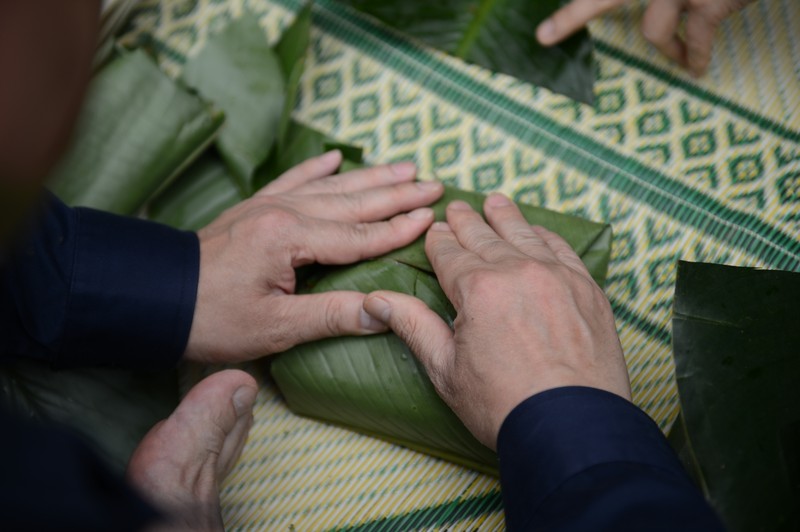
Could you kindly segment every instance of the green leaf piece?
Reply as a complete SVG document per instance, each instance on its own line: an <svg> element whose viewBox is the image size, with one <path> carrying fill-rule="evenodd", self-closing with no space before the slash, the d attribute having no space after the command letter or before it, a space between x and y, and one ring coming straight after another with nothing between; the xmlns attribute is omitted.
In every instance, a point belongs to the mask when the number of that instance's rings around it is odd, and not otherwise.
<svg viewBox="0 0 800 532"><path fill-rule="evenodd" d="M366 337L351 337L328 339L296 347L272 362L271 371L291 409L297 413L341 425L485 471L493 471L496 467L496 455L474 438L436 393L422 366L401 340L392 333ZM394 261L381 259L335 271L316 283L311 293L333 290L354 290L366 293L377 289L389 289L416 296L424 301L450 324L454 318L455 312L431 274Z"/></svg>
<svg viewBox="0 0 800 532"><path fill-rule="evenodd" d="M327 339L295 347L274 360L271 367L272 374L292 410L300 414L330 422L381 438L485 472L497 474L496 455L472 437L457 417L437 395L422 366L398 337L390 333L374 336ZM451 324L456 314L440 288L425 256L422 240L413 245L375 260L311 275L299 291L317 293L332 290L354 290L367 293L381 288L417 296ZM600 283L604 279L610 253L611 227L529 206L521 206L530 223L541 223L565 236L579 251ZM447 188L445 197L434 206L438 218L442 218L446 204L455 199L462 199L479 209L483 204L484 195Z"/></svg>
<svg viewBox="0 0 800 532"><path fill-rule="evenodd" d="M300 80L303 73L310 41L311 15L311 1L298 12L292 24L283 34L275 48L286 83L285 91L286 97L279 123L278 132L278 150L282 149L284 145L284 138L289 127L289 122L297 100Z"/></svg>
<svg viewBox="0 0 800 532"><path fill-rule="evenodd" d="M557 233L569 243L585 263L595 281L601 286L604 284L608 268L612 236L611 226L590 221L577 217L548 210L543 208L525 204L518 204L529 224L542 226ZM444 221L446 205L455 200L464 201L482 214L485 195L445 186L445 193L432 207L437 221ZM386 257L430 272L433 270L424 251L424 236L410 245L390 253Z"/></svg>
<svg viewBox="0 0 800 532"><path fill-rule="evenodd" d="M591 41L586 30L582 30L558 45L546 48L541 46L535 38L536 26L566 2L558 0L447 0L432 2L425 0L410 0L402 2L388 2L384 0L339 0L394 28L444 52L495 71L507 74L590 104L593 100L594 72Z"/></svg>
<svg viewBox="0 0 800 532"><path fill-rule="evenodd" d="M69 205L83 205L121 214L134 214L151 197L167 184L211 143L223 120L223 116L173 82L142 51L134 51L117 58L101 70L92 81L71 146L51 176L52 190Z"/></svg>
<svg viewBox="0 0 800 532"><path fill-rule="evenodd" d="M79 432L119 474L124 474L130 456L137 445L154 424L170 415L178 403L178 381L176 371L138 372L109 369L92 369L54 370L41 361L21 360L14 364L0 367L0 401L12 411L23 417L64 424Z"/></svg>
<svg viewBox="0 0 800 532"><path fill-rule="evenodd" d="M148 205L147 213L150 219L181 229L195 231L207 225L226 209L245 199L241 193L224 162L215 153L207 153L197 161L160 195Z"/></svg>
<svg viewBox="0 0 800 532"><path fill-rule="evenodd" d="M800 372L800 273L769 271L709 264L679 262L673 316L673 342L677 379L685 428L684 441L690 448L683 453L696 461L706 495L731 530L800 530L800 409L800 387L797 383Z"/></svg>
<svg viewBox="0 0 800 532"><path fill-rule="evenodd" d="M343 144L337 142L318 131L293 120L290 120L284 139L282 147L274 152L269 159L258 171L254 180L255 188L259 189L293 167L311 158L321 155L329 150L340 149L343 154L343 162L340 168L340 173L360 167L363 161L361 148Z"/></svg>
<svg viewBox="0 0 800 532"><path fill-rule="evenodd" d="M225 113L226 121L217 140L217 147L237 180L243 194L250 195L253 190L252 180L256 170L268 157L276 140L286 98L286 85L278 55L270 48L265 35L254 15L247 13L240 18L230 23L220 32L210 37L203 49L185 64L183 78L187 84L193 87L205 98L221 108Z"/></svg>

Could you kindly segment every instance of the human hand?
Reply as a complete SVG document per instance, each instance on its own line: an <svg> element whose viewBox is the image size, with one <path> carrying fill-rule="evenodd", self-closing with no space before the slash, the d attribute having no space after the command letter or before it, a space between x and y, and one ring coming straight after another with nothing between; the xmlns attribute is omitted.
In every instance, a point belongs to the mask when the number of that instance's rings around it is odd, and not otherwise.
<svg viewBox="0 0 800 532"><path fill-rule="evenodd" d="M374 317L383 321L405 341L422 362L437 391L480 442L494 449L501 424L514 407L534 394L553 388L573 385L601 388L630 400L630 388L627 371L609 302L577 255L562 238L543 228L530 226L514 204L502 195L491 195L484 204L489 225L464 202L453 202L447 208L447 223L434 223L427 235L425 248L443 289L458 313L453 330L422 302L411 296L385 291L370 293L363 306Z"/></svg>
<svg viewBox="0 0 800 532"><path fill-rule="evenodd" d="M652 0L646 10L642 22L642 34L666 56L688 70L693 75L698 77L704 74L710 62L713 42L717 28L725 18L744 7L754 0ZM591 20L626 3L628 0L573 0L539 25L536 31L537 37L541 44L548 46L556 44L587 24ZM680 37L680 25L685 24L685 37Z"/></svg>
<svg viewBox="0 0 800 532"><path fill-rule="evenodd" d="M357 170L339 175L331 175L341 164L341 152L335 151L307 161L288 171L249 199L229 209L198 233L200 241L200 277L196 307L185 358L206 363L243 361L283 351L297 344L330 336L367 334L386 331L385 326L362 311L363 293L342 291L310 295L295 295L295 268L312 263L345 264L380 255L414 241L430 226L434 218L432 210L423 207L438 199L444 191L439 182L414 183L416 168L411 162Z"/></svg>

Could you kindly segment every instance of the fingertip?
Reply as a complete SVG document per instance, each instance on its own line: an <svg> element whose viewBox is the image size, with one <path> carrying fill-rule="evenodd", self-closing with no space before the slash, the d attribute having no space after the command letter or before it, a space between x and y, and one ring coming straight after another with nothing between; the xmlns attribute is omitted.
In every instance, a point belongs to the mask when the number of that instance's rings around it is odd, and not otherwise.
<svg viewBox="0 0 800 532"><path fill-rule="evenodd" d="M392 172L396 178L404 180L407 179L411 179L416 176L417 169L415 163L410 161L405 161L397 163L391 164L389 167Z"/></svg>
<svg viewBox="0 0 800 532"><path fill-rule="evenodd" d="M391 318L391 304L382 296L380 292L373 292L366 296L363 302L363 310L373 319L378 320L383 325L388 325Z"/></svg>
<svg viewBox="0 0 800 532"><path fill-rule="evenodd" d="M320 163L327 167L334 166L338 167L341 163L342 157L342 151L338 149L334 149L321 155L318 160Z"/></svg>
<svg viewBox="0 0 800 532"><path fill-rule="evenodd" d="M388 331L388 327L385 321L380 320L375 316L368 312L365 299L364 305L360 312L360 321L361 329L364 334L374 334ZM373 303L371 307L376 308L380 303Z"/></svg>
<svg viewBox="0 0 800 532"><path fill-rule="evenodd" d="M432 224L429 231L434 232L451 232L451 229L448 223L443 221L437 221Z"/></svg>
<svg viewBox="0 0 800 532"><path fill-rule="evenodd" d="M536 29L536 37L540 44L544 46L550 46L556 43L557 37L556 25L552 18L549 18L542 22Z"/></svg>
<svg viewBox="0 0 800 532"><path fill-rule="evenodd" d="M413 220L422 221L431 221L434 217L434 211L430 208L424 207L413 210L406 215Z"/></svg>
<svg viewBox="0 0 800 532"><path fill-rule="evenodd" d="M503 194L499 193L494 193L489 195L485 201L485 207L490 208L501 208L511 206L512 202L508 197Z"/></svg>
<svg viewBox="0 0 800 532"><path fill-rule="evenodd" d="M473 210L471 206L467 203L461 200L454 200L448 204L447 209L449 210L464 211L468 211Z"/></svg>

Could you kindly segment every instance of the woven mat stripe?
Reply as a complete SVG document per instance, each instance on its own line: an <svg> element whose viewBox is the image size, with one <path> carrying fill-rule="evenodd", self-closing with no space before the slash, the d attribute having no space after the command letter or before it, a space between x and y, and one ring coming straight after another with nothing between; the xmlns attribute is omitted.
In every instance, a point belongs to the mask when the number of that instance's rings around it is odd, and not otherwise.
<svg viewBox="0 0 800 532"><path fill-rule="evenodd" d="M407 513L375 520L350 527L333 529L342 532L358 532L392 530L414 530L423 526L427 527L444 526L468 519L502 510L502 498L499 492L491 492L483 495L463 500L454 501L439 505L412 511Z"/></svg>
<svg viewBox="0 0 800 532"><path fill-rule="evenodd" d="M705 100L712 105L724 108L765 130L773 133L790 141L800 143L800 130L792 129L754 111L698 86L687 79L674 75L658 66L643 60L609 43L595 39L594 42L596 50L661 80L688 93L697 98Z"/></svg>
<svg viewBox="0 0 800 532"><path fill-rule="evenodd" d="M340 6L321 1L315 4L314 22L329 34L407 76L446 100L462 102L461 109L481 117L502 115L492 124L521 140L533 143L545 153L562 161L624 194L635 192L636 199L731 246L756 256L772 267L791 270L800 269L800 242L752 215L735 211L707 196L641 163L596 142L590 138L555 122L541 113L512 100L490 87L478 82L441 61L434 55L383 29L361 16ZM276 0L288 8L299 7L298 0ZM365 39L371 39L375 46L364 46Z"/></svg>

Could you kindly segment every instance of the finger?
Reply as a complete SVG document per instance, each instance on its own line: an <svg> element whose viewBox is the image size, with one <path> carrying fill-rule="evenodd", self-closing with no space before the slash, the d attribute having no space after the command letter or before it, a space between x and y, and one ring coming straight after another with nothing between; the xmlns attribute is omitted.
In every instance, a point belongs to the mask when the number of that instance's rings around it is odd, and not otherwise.
<svg viewBox="0 0 800 532"><path fill-rule="evenodd" d="M458 309L460 304L456 287L456 281L467 271L473 268L477 268L484 264L483 260L475 254L465 249L460 243L447 223L437 222L432 225L426 236L425 245L425 251L441 286L448 298Z"/></svg>
<svg viewBox="0 0 800 532"><path fill-rule="evenodd" d="M355 192L377 187L411 181L416 177L416 165L411 162L402 162L389 165L383 165L364 168L309 182L293 190L294 194L338 194Z"/></svg>
<svg viewBox="0 0 800 532"><path fill-rule="evenodd" d="M648 7L643 17L642 26L642 32L645 38L655 46L661 53L682 66L686 66L686 46L677 34L681 18L685 5L683 0L653 0Z"/></svg>
<svg viewBox="0 0 800 532"><path fill-rule="evenodd" d="M505 196L498 194L493 194L488 197L485 203L485 210L488 221L494 229L500 236L526 255L541 261L553 262L557 260L554 253L544 240L533 229L524 217L517 206Z"/></svg>
<svg viewBox="0 0 800 532"><path fill-rule="evenodd" d="M316 294L295 295L289 294L269 299L270 312L273 316L277 313L280 318L269 323L270 330L266 332L270 337L270 343L280 352L299 344L320 339L339 336L367 335L388 331L386 324L374 318L363 309L364 294L352 291L333 291Z"/></svg>
<svg viewBox="0 0 800 532"><path fill-rule="evenodd" d="M686 66L691 74L696 77L702 76L706 71L710 63L712 54L713 42L717 28L717 24L701 12L690 12L686 21Z"/></svg>
<svg viewBox="0 0 800 532"><path fill-rule="evenodd" d="M385 219L391 216L431 204L443 194L444 188L441 183L434 181L403 183L395 185L378 187L352 193L329 195L325 194L296 196L293 208L299 212L325 219L346 222L371 222Z"/></svg>
<svg viewBox="0 0 800 532"><path fill-rule="evenodd" d="M453 201L448 205L446 213L449 225L461 245L466 249L474 253L486 261L491 262L501 261L510 258L519 258L521 253L498 235L483 219L480 214L463 201Z"/></svg>
<svg viewBox="0 0 800 532"><path fill-rule="evenodd" d="M552 251L558 261L567 266L586 278L593 282L591 275L585 265L569 244L561 237L557 234L541 226L533 226L532 229L536 232Z"/></svg>
<svg viewBox="0 0 800 532"><path fill-rule="evenodd" d="M347 264L384 254L413 242L430 226L434 218L433 210L427 208L420 208L406 214L402 214L383 222L363 223L354 224L314 219L307 220L308 224L301 224L287 229L290 248L292 266L296 267L315 262L323 264Z"/></svg>
<svg viewBox="0 0 800 532"><path fill-rule="evenodd" d="M453 333L446 323L422 301L412 296L388 291L377 291L367 295L364 301L364 309L374 318L385 324L405 342L425 367L429 376L440 395L445 396L447 392L447 386L443 386L453 365L455 350Z"/></svg>
<svg viewBox="0 0 800 532"><path fill-rule="evenodd" d="M254 196L272 195L282 193L289 192L310 182L329 176L337 171L342 161L342 153L338 150L333 150L319 156L309 159L285 172L280 176L257 192Z"/></svg>
<svg viewBox="0 0 800 532"><path fill-rule="evenodd" d="M624 4L626 0L574 0L567 5L557 11L537 27L536 36L539 42L546 47L556 44L585 26L589 21L604 13L614 9Z"/></svg>

